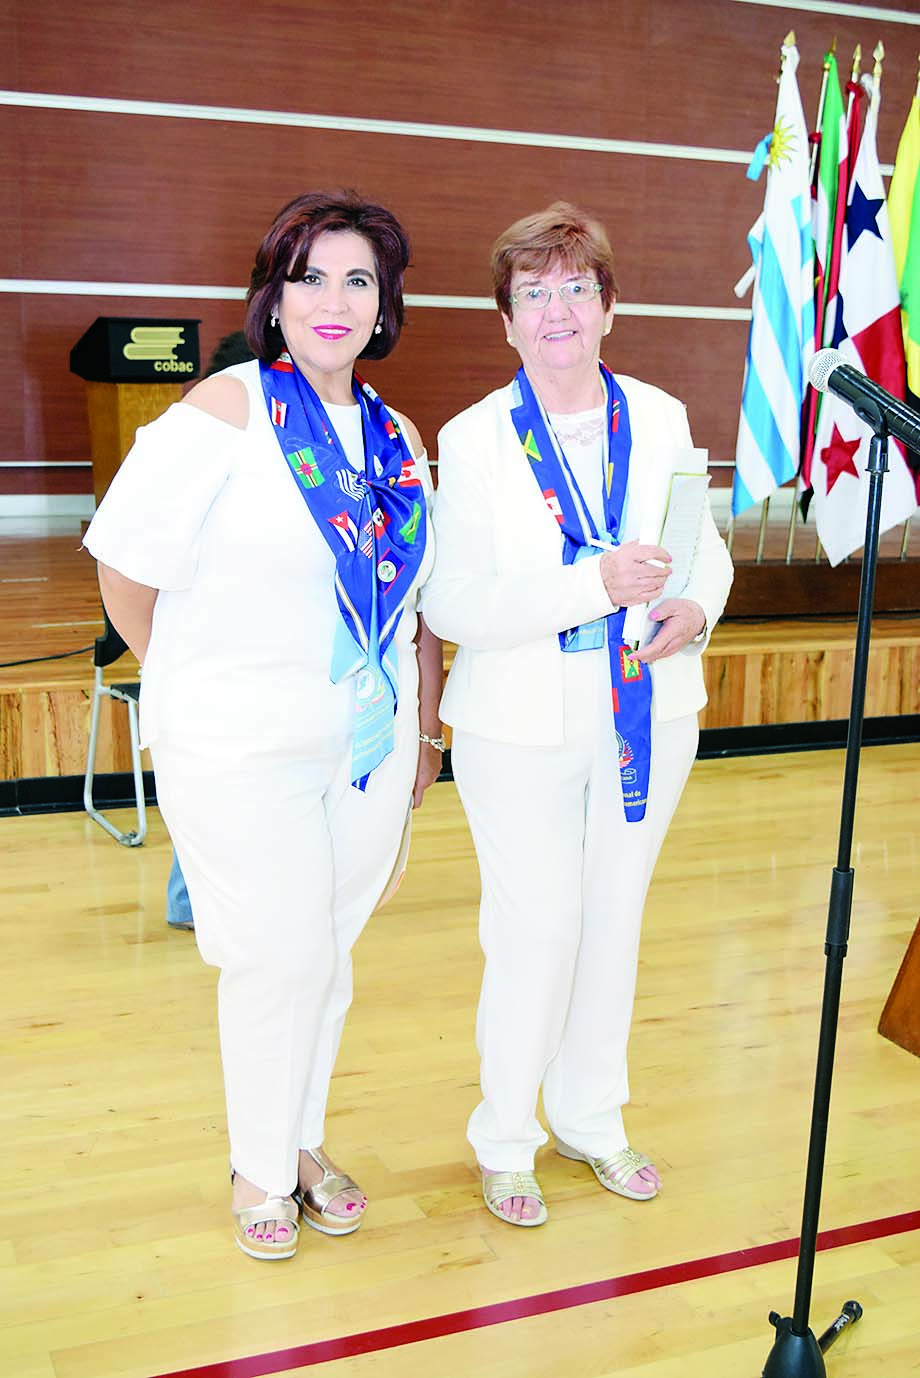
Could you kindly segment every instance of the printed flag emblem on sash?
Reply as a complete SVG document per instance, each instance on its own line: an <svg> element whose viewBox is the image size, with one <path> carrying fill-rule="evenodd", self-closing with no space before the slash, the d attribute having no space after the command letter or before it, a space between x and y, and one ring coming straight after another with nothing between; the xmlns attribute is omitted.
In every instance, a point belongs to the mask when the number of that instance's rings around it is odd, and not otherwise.
<svg viewBox="0 0 920 1378"><path fill-rule="evenodd" d="M418 472L414 459L402 460L400 477L397 481L399 486L414 486L420 483Z"/></svg>
<svg viewBox="0 0 920 1378"><path fill-rule="evenodd" d="M357 525L348 513L343 511L328 519L343 541L349 551L353 551L356 547L358 532Z"/></svg>
<svg viewBox="0 0 920 1378"><path fill-rule="evenodd" d="M389 514L384 514L378 506L373 512L371 518L363 525L362 532L364 539L360 546L361 553L370 559L373 554L376 540L381 540L391 519Z"/></svg>
<svg viewBox="0 0 920 1378"><path fill-rule="evenodd" d="M387 585L392 584L404 568L403 564L397 560L393 560L391 552L388 552L388 557L380 561L377 566L377 575L380 583Z"/></svg>
<svg viewBox="0 0 920 1378"><path fill-rule="evenodd" d="M406 543L411 545L415 543L419 527L421 514L421 505L417 500L413 505L412 514L408 520L399 530L400 535Z"/></svg>
<svg viewBox="0 0 920 1378"><path fill-rule="evenodd" d="M315 488L320 486L326 481L315 460L312 451L309 447L289 453L286 457L293 471L305 488Z"/></svg>
<svg viewBox="0 0 920 1378"><path fill-rule="evenodd" d="M543 490L543 496L547 506L552 514L561 526L564 522L564 517L560 501L554 489Z"/></svg>
<svg viewBox="0 0 920 1378"><path fill-rule="evenodd" d="M360 503L365 495L367 484L363 476L355 472L342 470L340 469L337 474L337 479L340 487L347 496Z"/></svg>
<svg viewBox="0 0 920 1378"><path fill-rule="evenodd" d="M634 761L634 754L628 740L617 731L618 762L624 785L636 783L636 771L629 769Z"/></svg>
<svg viewBox="0 0 920 1378"><path fill-rule="evenodd" d="M288 404L273 397L271 399L271 418L274 425L284 428L286 423Z"/></svg>
<svg viewBox="0 0 920 1378"><path fill-rule="evenodd" d="M623 645L620 649L621 672L623 681L638 680L642 680L642 662L631 657L628 648Z"/></svg>
<svg viewBox="0 0 920 1378"><path fill-rule="evenodd" d="M611 422L610 427L611 433L617 433L619 425L619 421L620 403L619 399L615 399L612 404L611 415Z"/></svg>
<svg viewBox="0 0 920 1378"><path fill-rule="evenodd" d="M528 430L523 443L523 449L525 454L531 462L541 462L542 458L532 430Z"/></svg>

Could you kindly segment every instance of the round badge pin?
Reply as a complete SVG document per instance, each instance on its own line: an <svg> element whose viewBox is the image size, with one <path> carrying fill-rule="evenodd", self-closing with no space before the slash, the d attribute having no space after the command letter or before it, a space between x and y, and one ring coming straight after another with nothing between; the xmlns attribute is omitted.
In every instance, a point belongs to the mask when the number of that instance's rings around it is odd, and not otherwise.
<svg viewBox="0 0 920 1378"><path fill-rule="evenodd" d="M377 576L381 581L386 583L390 582L395 578L396 572L395 564L389 560L382 560L377 567Z"/></svg>

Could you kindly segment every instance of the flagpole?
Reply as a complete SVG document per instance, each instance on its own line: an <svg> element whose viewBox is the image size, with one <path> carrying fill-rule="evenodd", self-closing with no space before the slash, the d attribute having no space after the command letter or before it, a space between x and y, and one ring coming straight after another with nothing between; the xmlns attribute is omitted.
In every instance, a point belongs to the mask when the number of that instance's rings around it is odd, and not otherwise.
<svg viewBox="0 0 920 1378"><path fill-rule="evenodd" d="M830 259L827 266L825 281L825 303L830 300L832 294L837 292L839 270L846 210L852 175L856 159L857 143L853 129L853 120L858 118L859 81L862 58L861 44L857 43L853 55L850 77L847 87L848 100L846 118L847 145L848 149L844 175L838 185L838 193L835 209L834 230ZM819 564L823 553L822 542L816 532L815 564ZM833 340L828 338L825 318L824 345L833 345Z"/></svg>
<svg viewBox="0 0 920 1378"><path fill-rule="evenodd" d="M813 198L817 200L815 180L820 154L824 104L829 78L832 54L836 52L836 37L834 37L830 48L824 57L814 136L812 140L809 176ZM801 455L799 467L799 480L801 480L807 453L813 442L817 408L816 393L809 382L806 386L806 397L803 412ZM785 562L790 565L793 555L798 509L796 494L794 494L788 523ZM815 278L816 309L815 318L815 347L820 349L822 341L824 277L822 273L821 282L822 302L818 302L818 277Z"/></svg>

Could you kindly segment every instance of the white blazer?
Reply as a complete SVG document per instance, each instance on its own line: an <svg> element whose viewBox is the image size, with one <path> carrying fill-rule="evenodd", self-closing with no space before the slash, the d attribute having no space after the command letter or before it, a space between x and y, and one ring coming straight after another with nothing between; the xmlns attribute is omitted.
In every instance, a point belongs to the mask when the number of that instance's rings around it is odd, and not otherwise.
<svg viewBox="0 0 920 1378"><path fill-rule="evenodd" d="M499 741L531 746L555 746L563 743L563 663L557 633L608 614L612 605L601 578L599 558L562 565L562 535L533 477L511 419L511 383L451 419L439 434L439 484L435 498L436 556L434 570L421 595L421 609L431 631L459 646L441 701L441 718L453 727ZM632 539L641 527L643 498L643 451L655 446L688 450L692 445L684 404L655 387L617 374L629 408L632 446L623 540ZM700 659L704 641L652 665L653 717L663 722L698 711L707 703ZM689 583L681 595L702 605L710 633L724 608L732 578L732 563L707 506Z"/></svg>

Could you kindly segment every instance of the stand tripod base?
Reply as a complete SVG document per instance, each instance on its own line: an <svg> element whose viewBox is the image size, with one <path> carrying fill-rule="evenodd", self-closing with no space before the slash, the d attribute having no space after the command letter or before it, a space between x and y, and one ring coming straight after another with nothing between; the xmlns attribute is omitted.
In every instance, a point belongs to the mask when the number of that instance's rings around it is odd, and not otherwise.
<svg viewBox="0 0 920 1378"><path fill-rule="evenodd" d="M770 1319L777 1331L775 1342L762 1372L762 1378L824 1378L827 1372L823 1356L816 1337L810 1330L800 1336L792 1331L792 1317L781 1318L775 1313L771 1313Z"/></svg>
<svg viewBox="0 0 920 1378"><path fill-rule="evenodd" d="M793 1332L791 1318L782 1318L775 1312L770 1312L769 1319L777 1332L775 1343L762 1373L762 1378L824 1378L826 1368L822 1357L845 1329L859 1320L864 1312L858 1301L851 1300L844 1303L841 1312L817 1340L809 1329L802 1337Z"/></svg>

